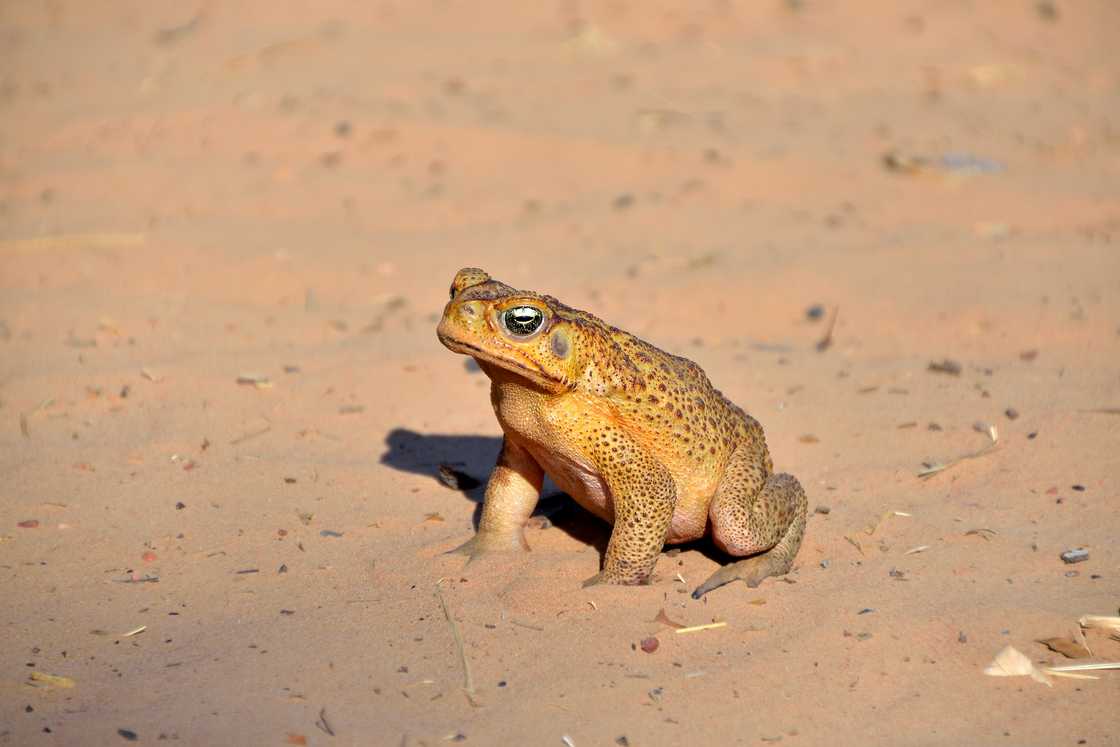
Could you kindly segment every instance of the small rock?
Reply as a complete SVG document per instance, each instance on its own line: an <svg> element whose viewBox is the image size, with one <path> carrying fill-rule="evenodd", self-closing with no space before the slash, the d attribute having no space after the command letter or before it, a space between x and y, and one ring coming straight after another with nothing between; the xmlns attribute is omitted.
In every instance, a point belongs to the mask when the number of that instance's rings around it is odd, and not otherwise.
<svg viewBox="0 0 1120 747"><path fill-rule="evenodd" d="M182 510L186 508L186 504L180 501L181 502L176 502L175 507L176 510Z"/></svg>
<svg viewBox="0 0 1120 747"><path fill-rule="evenodd" d="M806 309L805 314L806 318L811 321L817 321L823 318L825 313L825 309L823 305L819 304L813 304Z"/></svg>
<svg viewBox="0 0 1120 747"><path fill-rule="evenodd" d="M820 567L823 569L828 569L830 565L830 561L827 559L825 559L820 561Z"/></svg>
<svg viewBox="0 0 1120 747"><path fill-rule="evenodd" d="M639 644L644 653L654 653L659 647L659 638L651 636L643 639Z"/></svg>
<svg viewBox="0 0 1120 747"><path fill-rule="evenodd" d="M18 522L17 526L21 528L37 528L41 525L39 521L35 519L31 519Z"/></svg>
<svg viewBox="0 0 1120 747"><path fill-rule="evenodd" d="M1079 484L1075 484L1070 487L1075 491L1079 492L1083 492L1085 491L1085 487L1083 485Z"/></svg>
<svg viewBox="0 0 1120 747"><path fill-rule="evenodd" d="M1056 22L1059 18L1059 12L1055 3L1048 0L1042 0L1036 3L1035 9L1040 19L1047 22Z"/></svg>
<svg viewBox="0 0 1120 747"><path fill-rule="evenodd" d="M1012 407L1010 407L1005 410L1006 417L1010 420L1016 420L1019 416L1018 410Z"/></svg>
<svg viewBox="0 0 1120 747"><path fill-rule="evenodd" d="M831 508L827 505L821 504L814 507L814 513L817 514L826 515L830 514Z"/></svg>
<svg viewBox="0 0 1120 747"><path fill-rule="evenodd" d="M962 371L962 365L958 362L948 358L938 361L931 361L928 365L928 371L935 373L942 373L954 376L959 376Z"/></svg>
<svg viewBox="0 0 1120 747"><path fill-rule="evenodd" d="M1068 550L1060 554L1061 559L1068 564L1073 564L1086 561L1089 559L1089 551L1079 548L1077 549Z"/></svg>
<svg viewBox="0 0 1120 747"><path fill-rule="evenodd" d="M959 644L963 644L967 643L968 638L964 631L959 631L957 639Z"/></svg>
<svg viewBox="0 0 1120 747"><path fill-rule="evenodd" d="M131 730L122 728L117 730L118 735L127 741L137 741L138 737L137 733Z"/></svg>

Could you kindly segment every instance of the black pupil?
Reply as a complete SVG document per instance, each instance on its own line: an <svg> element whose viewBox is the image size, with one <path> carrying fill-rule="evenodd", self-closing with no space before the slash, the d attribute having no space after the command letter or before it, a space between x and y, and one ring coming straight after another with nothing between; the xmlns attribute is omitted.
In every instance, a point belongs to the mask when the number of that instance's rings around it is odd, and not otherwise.
<svg viewBox="0 0 1120 747"><path fill-rule="evenodd" d="M535 309L527 307L508 310L504 316L506 325L511 333L519 335L528 335L535 331L540 325L543 319L541 313Z"/></svg>

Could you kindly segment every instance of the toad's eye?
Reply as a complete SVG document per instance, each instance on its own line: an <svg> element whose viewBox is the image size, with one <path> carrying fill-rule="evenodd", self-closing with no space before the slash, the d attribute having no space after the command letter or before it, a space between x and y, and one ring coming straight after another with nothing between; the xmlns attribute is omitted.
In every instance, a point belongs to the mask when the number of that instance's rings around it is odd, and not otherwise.
<svg viewBox="0 0 1120 747"><path fill-rule="evenodd" d="M543 322L544 317L541 311L531 306L518 306L506 310L502 315L502 320L505 327L512 335L522 337L529 336L538 330Z"/></svg>

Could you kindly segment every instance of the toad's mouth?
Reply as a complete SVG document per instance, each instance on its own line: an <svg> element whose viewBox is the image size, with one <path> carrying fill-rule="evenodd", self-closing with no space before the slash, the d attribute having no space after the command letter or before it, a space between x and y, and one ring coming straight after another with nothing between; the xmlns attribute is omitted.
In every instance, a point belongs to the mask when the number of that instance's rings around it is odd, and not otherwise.
<svg viewBox="0 0 1120 747"><path fill-rule="evenodd" d="M491 366L519 375L548 390L554 392L566 389L566 384L562 379L552 376L533 361L520 357L501 357L473 344L447 334L442 330L438 330L437 335L441 343L454 352L471 356L478 362L488 364L482 369L493 378L488 369Z"/></svg>

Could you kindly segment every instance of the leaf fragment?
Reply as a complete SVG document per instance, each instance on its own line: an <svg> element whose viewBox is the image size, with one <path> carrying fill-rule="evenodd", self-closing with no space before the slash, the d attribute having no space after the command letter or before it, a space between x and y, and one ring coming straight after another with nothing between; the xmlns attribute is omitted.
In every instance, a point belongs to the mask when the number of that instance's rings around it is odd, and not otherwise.
<svg viewBox="0 0 1120 747"><path fill-rule="evenodd" d="M46 689L54 688L67 689L71 689L76 686L76 682L71 678L58 675L53 675L36 671L32 671L29 676L29 684L34 687Z"/></svg>
<svg viewBox="0 0 1120 747"><path fill-rule="evenodd" d="M1013 647L1009 645L999 652L991 664L983 670L986 675L1006 677L1013 676L1029 676L1036 681L1052 687L1052 684L1044 673L1035 667L1029 658Z"/></svg>
<svg viewBox="0 0 1120 747"><path fill-rule="evenodd" d="M1082 644L1069 638L1055 637L1046 639L1039 639L1038 642L1053 651L1059 653L1068 658L1077 659L1088 658L1092 653Z"/></svg>

